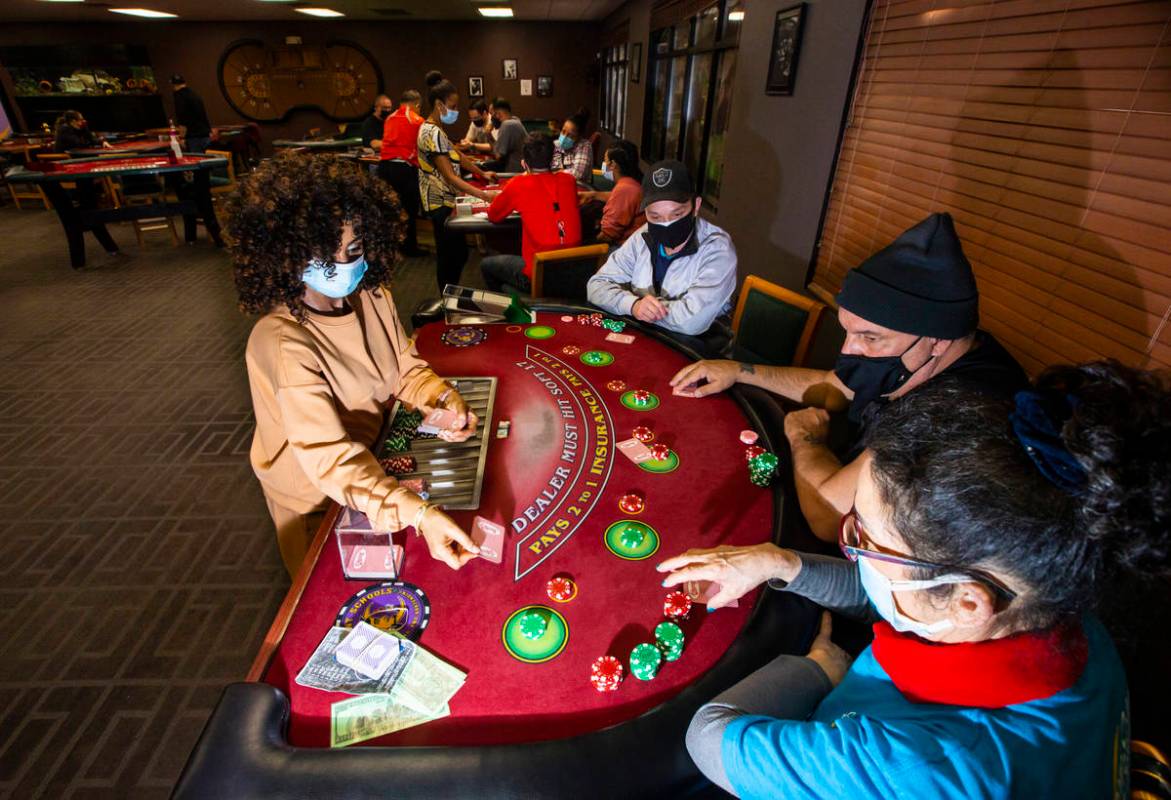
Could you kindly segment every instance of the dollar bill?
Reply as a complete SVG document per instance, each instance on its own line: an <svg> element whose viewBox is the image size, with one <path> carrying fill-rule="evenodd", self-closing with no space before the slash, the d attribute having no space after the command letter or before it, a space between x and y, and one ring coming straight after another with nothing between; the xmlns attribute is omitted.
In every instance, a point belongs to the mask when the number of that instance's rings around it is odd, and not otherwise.
<svg viewBox="0 0 1171 800"><path fill-rule="evenodd" d="M440 712L463 685L467 674L439 658L421 646L416 645L415 653L389 693L396 702L409 707L420 713L433 715Z"/></svg>
<svg viewBox="0 0 1171 800"><path fill-rule="evenodd" d="M394 702L389 694L368 694L354 697L331 705L331 747L338 748L368 740L450 715L450 709L446 705L436 714L424 714L406 706Z"/></svg>
<svg viewBox="0 0 1171 800"><path fill-rule="evenodd" d="M338 662L336 656L338 646L351 629L333 626L325 636L296 678L296 683L306 687L329 691L360 695L369 694L390 694L414 659L418 646L409 640L399 637L401 648L397 657L379 679L368 678ZM428 705L425 710L432 713L439 711L438 706Z"/></svg>

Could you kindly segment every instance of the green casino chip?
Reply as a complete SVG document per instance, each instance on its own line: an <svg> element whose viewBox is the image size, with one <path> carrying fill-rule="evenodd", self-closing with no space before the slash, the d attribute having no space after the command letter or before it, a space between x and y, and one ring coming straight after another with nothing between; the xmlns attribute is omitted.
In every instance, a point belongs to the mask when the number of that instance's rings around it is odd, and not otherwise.
<svg viewBox="0 0 1171 800"><path fill-rule="evenodd" d="M615 357L609 352L598 350L590 350L583 352L580 356L580 360L584 363L590 366L606 366L611 364L615 361Z"/></svg>
<svg viewBox="0 0 1171 800"><path fill-rule="evenodd" d="M650 680L655 677L662 662L662 655L655 645L644 643L636 646L632 651L630 657L630 664L631 674L641 680Z"/></svg>
<svg viewBox="0 0 1171 800"><path fill-rule="evenodd" d="M568 641L569 631L568 625L564 617L554 609L543 605L529 605L514 611L505 621L502 628L502 642L507 652L513 657L525 663L541 663L551 660L563 651ZM526 620L535 616L544 626L543 632L535 638L531 638L526 635L525 630L532 631L538 623Z"/></svg>
<svg viewBox="0 0 1171 800"><path fill-rule="evenodd" d="M611 524L603 534L604 543L608 550L615 555L626 560L642 560L648 558L658 550L660 543L660 536L652 527L641 521L625 519Z"/></svg>

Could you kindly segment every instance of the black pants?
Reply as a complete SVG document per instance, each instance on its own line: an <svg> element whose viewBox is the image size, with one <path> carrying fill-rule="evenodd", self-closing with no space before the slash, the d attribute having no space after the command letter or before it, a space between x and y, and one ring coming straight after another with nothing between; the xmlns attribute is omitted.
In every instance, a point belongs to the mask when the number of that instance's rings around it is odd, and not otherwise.
<svg viewBox="0 0 1171 800"><path fill-rule="evenodd" d="M445 223L454 211L451 207L444 206L427 214L433 225L436 246L437 282L441 294L446 284L458 284L468 257L468 251L465 234L461 232L448 230Z"/></svg>
<svg viewBox="0 0 1171 800"><path fill-rule="evenodd" d="M402 248L405 253L412 254L417 253L416 221L420 206L420 199L417 168L403 161L386 160L378 162L377 175L392 187L398 195L401 203L408 216L406 236Z"/></svg>

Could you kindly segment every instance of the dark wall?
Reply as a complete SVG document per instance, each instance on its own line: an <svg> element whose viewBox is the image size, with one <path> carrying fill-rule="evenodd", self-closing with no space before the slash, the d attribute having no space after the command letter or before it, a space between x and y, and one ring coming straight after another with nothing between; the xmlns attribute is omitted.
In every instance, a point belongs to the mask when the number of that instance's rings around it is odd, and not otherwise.
<svg viewBox="0 0 1171 800"><path fill-rule="evenodd" d="M386 91L394 100L405 87L423 88L423 74L433 68L442 70L460 89L462 107L466 109L468 76L483 75L486 99L502 94L512 101L514 113L523 117L564 117L582 105L596 113L598 90L594 62L600 26L592 23L471 22L325 23L307 21L288 23L113 23L97 25L7 24L0 26L0 46L105 42L146 45L168 109L172 108L167 77L179 71L204 99L212 124L244 121L229 106L218 87L216 68L221 54L234 40L252 38L279 46L288 35L301 36L305 44L321 43L332 38L353 40L372 53L383 73ZM332 123L318 112L296 110L285 122L263 125L265 139L300 136L314 126L332 130ZM503 58L517 58L520 78L536 79L537 75L554 76L553 98L521 97L519 80L502 80ZM462 135L469 124L465 112L453 130ZM0 69L0 80L11 98L12 88L5 70Z"/></svg>
<svg viewBox="0 0 1171 800"><path fill-rule="evenodd" d="M795 0L754 0L747 8L741 34L732 104L732 120L726 144L724 179L718 208L710 218L730 233L737 248L741 277L754 273L796 291L805 291L805 277L814 252L819 221L830 178L841 124L868 0L810 0L807 4L794 95L771 96L764 94L775 12L793 5ZM631 0L610 18L609 25L629 15L632 41L648 41L651 0ZM833 359L842 333L830 316L815 344L814 359L824 365ZM643 84L632 88L627 116L627 137L641 143L644 92L650 89Z"/></svg>

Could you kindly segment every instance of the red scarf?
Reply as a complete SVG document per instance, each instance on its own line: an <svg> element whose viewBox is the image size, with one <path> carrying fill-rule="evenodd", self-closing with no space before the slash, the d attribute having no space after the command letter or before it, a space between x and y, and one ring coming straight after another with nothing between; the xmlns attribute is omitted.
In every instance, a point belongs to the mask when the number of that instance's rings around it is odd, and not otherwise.
<svg viewBox="0 0 1171 800"><path fill-rule="evenodd" d="M901 692L912 701L986 708L997 708L1047 697L1071 687L1082 674L1088 657L1088 644L1081 624L1066 623L1041 631L1028 632L981 642L946 644L926 641L914 635L897 632L884 620L873 625L875 637L872 645L874 656Z"/></svg>

